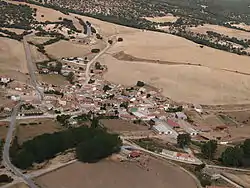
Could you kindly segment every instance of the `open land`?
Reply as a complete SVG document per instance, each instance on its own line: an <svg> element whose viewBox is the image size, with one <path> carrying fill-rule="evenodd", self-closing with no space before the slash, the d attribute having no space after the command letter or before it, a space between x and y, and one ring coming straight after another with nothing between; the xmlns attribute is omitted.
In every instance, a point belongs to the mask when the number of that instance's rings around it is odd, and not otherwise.
<svg viewBox="0 0 250 188"><path fill-rule="evenodd" d="M207 24L202 25L204 26L193 27L189 28L191 31L203 34L206 34L207 31L211 31L226 35L230 37L235 37L241 39L250 39L250 32L248 32L240 30L229 28L223 26Z"/></svg>
<svg viewBox="0 0 250 188"><path fill-rule="evenodd" d="M5 76L11 75L11 77L15 79L20 81L24 81L27 79L25 73L27 73L28 72L26 64L25 53L24 54L23 44L14 40L1 37L0 38L0 66L1 64L0 73L2 75L7 75Z"/></svg>
<svg viewBox="0 0 250 188"><path fill-rule="evenodd" d="M127 85L134 85L139 79L155 86L163 89L163 94L177 101L181 101L205 104L222 104L249 103L249 97L250 77L248 76L250 68L249 62L250 58L229 53L207 47L201 48L196 44L190 41L172 35L152 32L141 32L137 30L139 32L121 35L125 40L121 43L117 43L113 48L109 50L107 54L101 58L102 62L106 63L108 67L108 71L104 78L110 81ZM123 52L134 57L144 59L141 61L131 61L125 59L121 60L111 57L120 52ZM145 59L153 60L157 63L150 63L145 61ZM128 76L127 73L133 73Z"/></svg>
<svg viewBox="0 0 250 188"><path fill-rule="evenodd" d="M0 139L1 139L5 138L8 130L8 122L0 122L1 123L0 128Z"/></svg>
<svg viewBox="0 0 250 188"><path fill-rule="evenodd" d="M61 75L51 74L40 74L38 75L37 76L38 80L41 82L43 82L54 85L63 85L67 83L66 79Z"/></svg>
<svg viewBox="0 0 250 188"><path fill-rule="evenodd" d="M117 187L123 188L128 187L140 188L141 187L149 188L154 187L161 188L166 187L170 188L183 187L193 188L197 186L196 185L192 178L180 169L173 166L169 164L159 162L151 158L148 163L148 167L149 171L140 167L134 163L120 163L109 161L102 161L98 163L92 164L86 164L78 162L53 172L40 177L35 180L39 185L44 186L48 188L61 187L72 187L79 188L83 185L89 188L110 187L110 188ZM177 176L182 181L175 181Z"/></svg>
<svg viewBox="0 0 250 188"><path fill-rule="evenodd" d="M26 184L22 183L18 183L12 186L9 187L11 188L28 188L28 186Z"/></svg>
<svg viewBox="0 0 250 188"><path fill-rule="evenodd" d="M103 42L91 45L78 44L63 40L47 46L45 48L49 55L53 55L52 56L57 58L68 57L82 57L87 56L91 54L91 49L96 48L103 49L105 45Z"/></svg>
<svg viewBox="0 0 250 188"><path fill-rule="evenodd" d="M146 17L144 18L150 21L159 23L170 22L175 22L179 17L171 15L173 14L168 14L168 15L160 17Z"/></svg>
<svg viewBox="0 0 250 188"><path fill-rule="evenodd" d="M55 120L51 119L30 119L28 120L20 120L16 123L18 123L18 130L17 132L18 140L21 144L22 143L27 140L29 140L39 135L41 135L47 133L51 133L62 130L63 129ZM33 124L33 123L37 123L38 124Z"/></svg>
<svg viewBox="0 0 250 188"><path fill-rule="evenodd" d="M145 126L140 125L131 123L132 122L128 122L120 119L103 119L105 120L101 120L101 122L104 126L105 127L109 130L116 132L120 132L135 131L145 131L149 129Z"/></svg>
<svg viewBox="0 0 250 188"><path fill-rule="evenodd" d="M249 187L250 183L250 174L246 173L242 174L240 173L236 174L228 173L224 173L222 174L229 178L233 181L240 184L241 185L245 187Z"/></svg>

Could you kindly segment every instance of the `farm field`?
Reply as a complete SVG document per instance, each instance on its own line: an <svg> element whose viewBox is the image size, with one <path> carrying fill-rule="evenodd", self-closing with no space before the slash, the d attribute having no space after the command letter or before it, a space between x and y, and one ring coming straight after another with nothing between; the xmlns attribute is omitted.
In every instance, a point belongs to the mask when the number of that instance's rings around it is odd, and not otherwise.
<svg viewBox="0 0 250 188"><path fill-rule="evenodd" d="M100 188L104 187L115 188L117 187L122 188L132 187L135 188L139 188L143 187L148 188L154 187L161 188L169 187L168 188L184 187L193 188L197 187L194 181L189 175L177 168L168 164L157 161L151 158L148 163L148 171L144 168L135 163L129 163L125 162L121 163L109 161L105 160L97 163L91 164L86 164L78 162L75 163L48 174L47 174L36 179L36 182L40 185L48 188L61 187L69 187L80 188L84 185L85 187L92 188ZM176 176L180 181L176 181Z"/></svg>
<svg viewBox="0 0 250 188"><path fill-rule="evenodd" d="M52 55L52 56L57 58L68 57L83 57L87 56L91 54L91 49L96 48L102 49L105 47L105 43L103 42L98 42L98 44L89 45L79 44L63 40L60 41L55 43L47 46L45 48L48 54Z"/></svg>
<svg viewBox="0 0 250 188"><path fill-rule="evenodd" d="M250 94L249 90L250 84L250 71L249 57L244 57L207 47L201 48L196 44L183 38L161 33L136 31L138 32L121 35L124 41L115 45L105 55L100 58L102 62L108 66L108 71L104 77L110 81L126 85L134 85L139 79L152 85L163 89L163 94L168 97L179 102L188 102L204 104L225 104L246 103L250 103ZM131 62L131 59L119 59L112 57L116 54L122 52L140 60ZM129 77L127 73L133 73Z"/></svg>
<svg viewBox="0 0 250 188"><path fill-rule="evenodd" d="M27 80L27 76L24 74L28 72L28 70L27 69L25 55L22 43L11 39L0 37L0 75L7 75L5 76L11 75L11 77L17 80L24 82Z"/></svg>
<svg viewBox="0 0 250 188"><path fill-rule="evenodd" d="M250 181L250 174L246 173L247 174L238 173L240 174L225 173L222 174L229 178L233 181L240 184L241 185L245 187L249 187Z"/></svg>
<svg viewBox="0 0 250 188"><path fill-rule="evenodd" d="M28 188L28 186L26 184L22 183L18 183L12 186L9 187L11 188Z"/></svg>
<svg viewBox="0 0 250 188"><path fill-rule="evenodd" d="M33 138L39 135L41 135L47 133L51 133L62 130L63 129L55 120L51 119L39 119L41 120L33 119L27 119L25 120L19 120L17 121L18 125L17 135L19 144L20 143L22 143L25 141ZM35 123L37 124L34 124Z"/></svg>
<svg viewBox="0 0 250 188"><path fill-rule="evenodd" d="M0 122L0 139L4 139L6 137L8 130L8 126L9 122Z"/></svg>
<svg viewBox="0 0 250 188"><path fill-rule="evenodd" d="M60 75L50 74L52 75L48 74L39 74L38 73L37 78L40 82L44 82L48 84L57 85L63 85L67 83L66 79L62 76Z"/></svg>
<svg viewBox="0 0 250 188"><path fill-rule="evenodd" d="M109 130L116 132L133 131L144 131L149 129L145 126L135 124L119 119L103 119L105 120L101 120L101 123Z"/></svg>
<svg viewBox="0 0 250 188"><path fill-rule="evenodd" d="M217 25L205 24L204 25L204 26L193 27L189 28L189 30L195 32L203 34L206 34L207 31L211 31L226 35L230 37L235 37L241 39L250 39L250 32L243 31L235 29L225 27Z"/></svg>

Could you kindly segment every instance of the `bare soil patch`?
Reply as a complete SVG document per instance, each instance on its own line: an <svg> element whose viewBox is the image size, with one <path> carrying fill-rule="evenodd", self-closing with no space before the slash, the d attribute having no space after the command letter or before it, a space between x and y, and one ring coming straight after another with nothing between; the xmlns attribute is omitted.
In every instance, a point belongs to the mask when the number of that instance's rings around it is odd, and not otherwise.
<svg viewBox="0 0 250 188"><path fill-rule="evenodd" d="M206 34L207 31L211 31L226 35L230 37L235 37L241 39L250 39L250 32L248 32L240 30L229 28L217 25L205 24L203 26L193 27L189 28L191 31L199 33Z"/></svg>
<svg viewBox="0 0 250 188"><path fill-rule="evenodd" d="M175 16L171 14L168 14L168 15L161 17L145 17L145 19L153 22L161 23L168 22L173 22L171 23L176 22L176 20L180 17Z"/></svg>
<svg viewBox="0 0 250 188"><path fill-rule="evenodd" d="M169 188L175 188L180 187L195 188L196 184L192 178L180 169L169 164L150 159L148 163L148 172L146 169L139 167L137 163L129 163L125 162L121 163L108 161L106 160L93 164L86 164L78 162L68 166L60 169L56 171L45 175L36 179L36 182L40 185L48 188L61 187L72 187L79 188L83 187L94 188L101 188L105 187L116 188L116 187L123 188L131 187L136 188L149 188L153 187L162 188L168 187ZM179 181L175 181L177 176Z"/></svg>
<svg viewBox="0 0 250 188"><path fill-rule="evenodd" d="M17 135L18 137L18 141L19 143L23 143L24 141L29 140L39 135L41 135L47 133L51 133L63 130L63 129L55 120L51 119L27 119L25 120L19 120L17 121L18 125ZM33 123L37 123L38 124L33 124Z"/></svg>

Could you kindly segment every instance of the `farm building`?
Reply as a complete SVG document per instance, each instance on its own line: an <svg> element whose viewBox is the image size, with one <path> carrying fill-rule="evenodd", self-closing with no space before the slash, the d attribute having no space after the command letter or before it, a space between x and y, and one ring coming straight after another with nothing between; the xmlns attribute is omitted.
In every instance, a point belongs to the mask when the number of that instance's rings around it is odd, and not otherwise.
<svg viewBox="0 0 250 188"><path fill-rule="evenodd" d="M155 118L150 121L153 122L154 122L154 127L153 125L152 129L159 134L172 135L173 137L177 137L178 135L178 133L169 126L165 121Z"/></svg>

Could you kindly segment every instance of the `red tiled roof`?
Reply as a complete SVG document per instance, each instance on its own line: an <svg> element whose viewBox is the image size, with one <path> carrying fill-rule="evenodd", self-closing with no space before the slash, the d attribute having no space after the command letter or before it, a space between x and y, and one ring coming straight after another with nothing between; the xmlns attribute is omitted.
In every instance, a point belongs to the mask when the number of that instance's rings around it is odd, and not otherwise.
<svg viewBox="0 0 250 188"><path fill-rule="evenodd" d="M167 120L168 125L172 126L173 127L180 127L180 125L172 120L170 119Z"/></svg>

